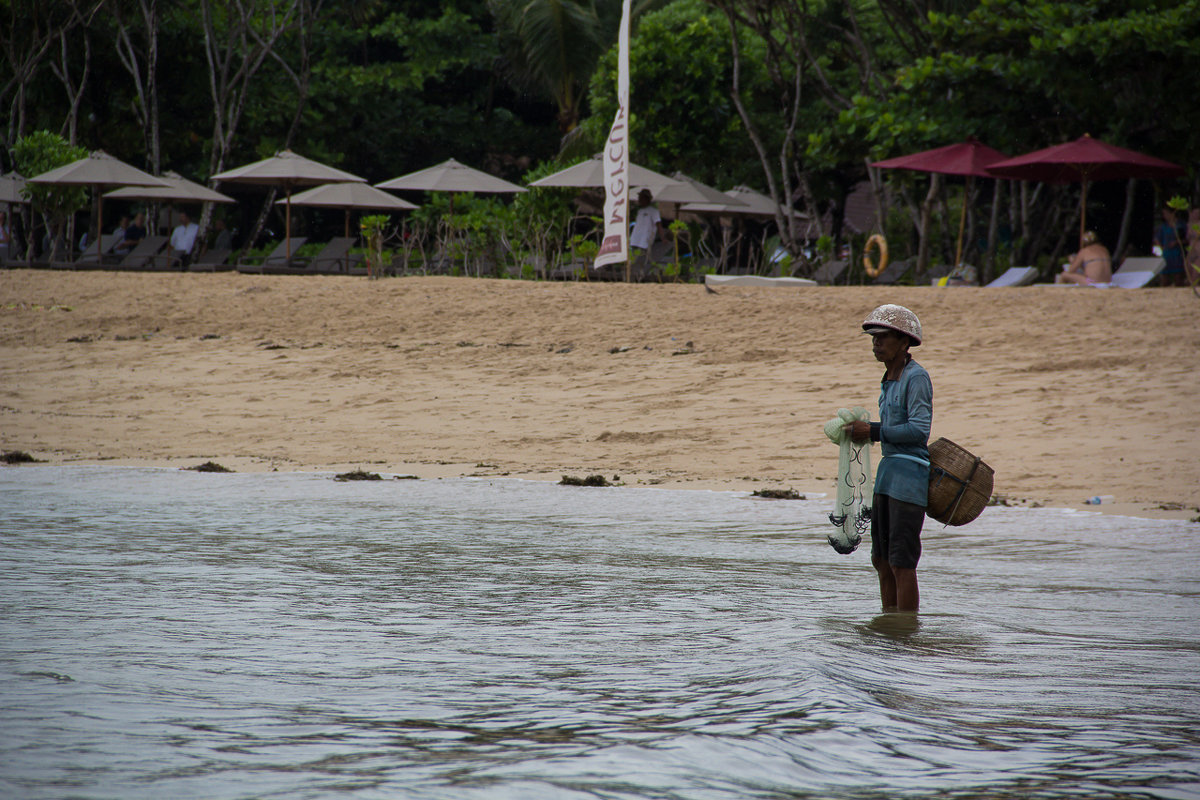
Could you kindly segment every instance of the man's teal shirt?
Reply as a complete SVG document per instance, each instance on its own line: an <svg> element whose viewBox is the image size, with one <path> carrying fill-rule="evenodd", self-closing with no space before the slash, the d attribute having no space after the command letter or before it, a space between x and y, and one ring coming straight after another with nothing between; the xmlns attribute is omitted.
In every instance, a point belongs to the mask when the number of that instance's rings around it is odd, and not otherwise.
<svg viewBox="0 0 1200 800"><path fill-rule="evenodd" d="M881 442L882 457L877 471L874 492L921 506L927 506L929 475L929 459L928 442L932 421L932 383L926 370L914 360L909 359L898 380L882 379L879 401L880 422L872 427L872 438Z"/></svg>

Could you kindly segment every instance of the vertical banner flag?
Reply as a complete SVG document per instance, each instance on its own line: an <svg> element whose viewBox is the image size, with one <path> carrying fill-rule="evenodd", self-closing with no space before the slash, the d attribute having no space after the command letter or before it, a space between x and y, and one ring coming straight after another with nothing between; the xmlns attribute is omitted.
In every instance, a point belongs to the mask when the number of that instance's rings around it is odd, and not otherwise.
<svg viewBox="0 0 1200 800"><path fill-rule="evenodd" d="M628 184L629 162L629 41L631 0L623 0L623 9L619 32L617 110L603 153L603 163L605 187L604 236L594 262L596 266L628 261L629 219Z"/></svg>

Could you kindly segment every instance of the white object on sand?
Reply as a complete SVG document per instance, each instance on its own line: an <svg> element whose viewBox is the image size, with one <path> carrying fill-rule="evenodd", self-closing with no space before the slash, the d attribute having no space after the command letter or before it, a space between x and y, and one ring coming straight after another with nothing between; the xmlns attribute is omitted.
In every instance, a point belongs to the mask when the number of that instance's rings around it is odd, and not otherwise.
<svg viewBox="0 0 1200 800"><path fill-rule="evenodd" d="M811 279L787 277L767 277L751 275L721 275L709 274L705 276L706 286L756 286L789 287L816 286L817 282Z"/></svg>

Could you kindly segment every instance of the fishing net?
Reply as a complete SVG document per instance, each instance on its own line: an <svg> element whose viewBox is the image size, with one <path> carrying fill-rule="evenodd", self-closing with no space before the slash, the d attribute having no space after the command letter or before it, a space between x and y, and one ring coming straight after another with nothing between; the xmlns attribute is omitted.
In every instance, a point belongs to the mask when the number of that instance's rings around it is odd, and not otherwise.
<svg viewBox="0 0 1200 800"><path fill-rule="evenodd" d="M871 510L871 498L873 490L870 457L870 440L855 444L845 427L856 420L869 421L869 413L865 408L857 407L850 409L838 409L838 416L823 425L825 434L833 443L840 445L836 505L828 518L836 530L828 536L828 543L840 554L849 554L858 548L863 536L870 528Z"/></svg>

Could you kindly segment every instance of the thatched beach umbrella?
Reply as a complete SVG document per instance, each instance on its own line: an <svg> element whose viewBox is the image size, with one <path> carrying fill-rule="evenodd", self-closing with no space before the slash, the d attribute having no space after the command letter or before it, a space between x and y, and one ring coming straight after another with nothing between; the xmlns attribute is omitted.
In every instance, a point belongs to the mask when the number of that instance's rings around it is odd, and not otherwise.
<svg viewBox="0 0 1200 800"><path fill-rule="evenodd" d="M211 180L276 186L284 188L286 198L285 237L287 258L290 262L291 216L291 194L294 187L309 186L341 182L366 182L363 178L328 166L299 155L289 150L284 150L269 158L214 175Z"/></svg>
<svg viewBox="0 0 1200 800"><path fill-rule="evenodd" d="M27 182L38 184L88 186L98 191L106 187L117 186L146 186L163 187L167 185L161 180L97 149L87 157L30 178ZM99 228L103 229L102 207L103 195L99 195L97 202L97 216ZM97 262L101 260L101 235L96 235Z"/></svg>

